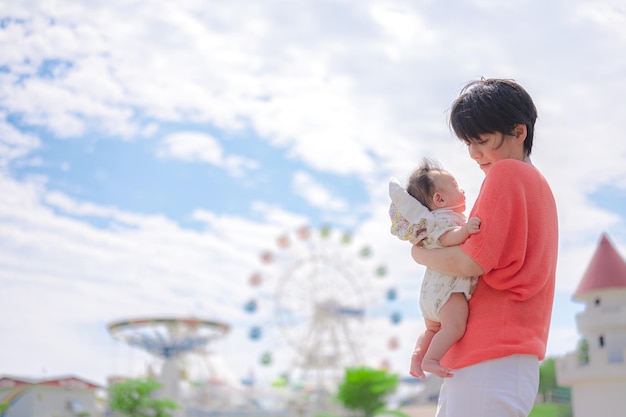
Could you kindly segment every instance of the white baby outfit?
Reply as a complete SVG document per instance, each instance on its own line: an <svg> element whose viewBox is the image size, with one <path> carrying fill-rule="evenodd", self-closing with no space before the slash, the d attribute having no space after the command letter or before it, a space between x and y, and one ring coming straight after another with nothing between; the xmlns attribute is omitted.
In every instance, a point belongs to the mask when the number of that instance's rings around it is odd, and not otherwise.
<svg viewBox="0 0 626 417"><path fill-rule="evenodd" d="M423 241L423 246L428 249L443 247L438 239L445 232L465 224L467 218L461 213L454 212L450 209L439 209L431 212L405 190L396 179L392 178L389 184L389 193L392 201L389 212L392 223L390 232L402 240L407 240L414 244ZM424 318L439 322L439 311L453 292L462 292L469 301L477 282L477 277L456 277L448 276L427 268L424 277L420 293L420 307Z"/></svg>
<svg viewBox="0 0 626 417"><path fill-rule="evenodd" d="M464 293L466 298L469 300L477 282L477 277L454 277L442 274L427 267L423 280L420 293L420 308L424 317L430 320L439 322L439 310L447 301L452 293L456 292L460 292ZM447 231L465 224L466 218L462 213L458 213L448 209L440 209L432 211L434 221L434 229L423 241L423 246L428 249L438 248L443 247L438 239L441 235Z"/></svg>

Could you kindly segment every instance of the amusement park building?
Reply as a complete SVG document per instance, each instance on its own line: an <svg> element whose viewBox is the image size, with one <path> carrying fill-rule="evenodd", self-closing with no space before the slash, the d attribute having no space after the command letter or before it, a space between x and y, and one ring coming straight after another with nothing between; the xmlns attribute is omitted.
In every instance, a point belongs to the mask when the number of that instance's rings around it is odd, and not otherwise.
<svg viewBox="0 0 626 417"><path fill-rule="evenodd" d="M557 378L559 385L572 387L572 403L574 417L589 417L593 416L614 417L624 417L626 408L626 263L604 234L588 267L572 299L585 304L585 309L576 316L578 330L581 336L581 341L576 352L571 352L560 359L557 368Z"/></svg>
<svg viewBox="0 0 626 417"><path fill-rule="evenodd" d="M73 376L58 377L51 379L34 380L19 377L5 376L0 376L0 417L58 417L95 416L101 415L97 406L96 391L104 389L98 385Z"/></svg>

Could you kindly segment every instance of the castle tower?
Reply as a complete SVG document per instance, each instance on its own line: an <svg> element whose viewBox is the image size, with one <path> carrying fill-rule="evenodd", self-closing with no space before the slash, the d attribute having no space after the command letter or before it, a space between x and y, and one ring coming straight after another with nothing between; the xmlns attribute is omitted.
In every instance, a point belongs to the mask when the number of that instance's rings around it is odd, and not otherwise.
<svg viewBox="0 0 626 417"><path fill-rule="evenodd" d="M574 417L624 417L626 408L626 263L603 233L595 253L580 283L573 296L573 300L585 303L585 309L576 318L578 331L582 338L577 351L568 353L558 361L556 372L559 385L572 387L572 401Z"/></svg>

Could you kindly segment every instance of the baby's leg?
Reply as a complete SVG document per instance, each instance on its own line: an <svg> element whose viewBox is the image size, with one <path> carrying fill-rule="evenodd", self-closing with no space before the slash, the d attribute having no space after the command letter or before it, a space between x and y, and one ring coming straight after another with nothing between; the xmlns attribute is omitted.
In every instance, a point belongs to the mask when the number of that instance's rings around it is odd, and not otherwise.
<svg viewBox="0 0 626 417"><path fill-rule="evenodd" d="M430 372L441 377L450 377L453 375L450 369L442 367L439 362L448 349L462 337L465 332L467 319L469 310L467 300L464 294L456 292L451 294L450 298L446 302L441 308L439 312L439 317L441 320L441 330L435 334L422 362L422 367L423 371Z"/></svg>
<svg viewBox="0 0 626 417"><path fill-rule="evenodd" d="M441 323L427 319L425 319L426 330L418 337L411 359L411 363L410 374L415 377L419 377L423 378L426 377L422 368L422 363L424 356L427 351L434 336L441 328Z"/></svg>

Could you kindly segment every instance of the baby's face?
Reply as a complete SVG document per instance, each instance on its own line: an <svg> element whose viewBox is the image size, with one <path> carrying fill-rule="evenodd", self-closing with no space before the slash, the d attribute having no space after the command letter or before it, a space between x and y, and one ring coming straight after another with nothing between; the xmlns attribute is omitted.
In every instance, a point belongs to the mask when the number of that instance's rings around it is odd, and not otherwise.
<svg viewBox="0 0 626 417"><path fill-rule="evenodd" d="M441 195L441 199L444 204L438 207L442 208L448 207L457 212L461 213L465 211L465 203L466 199L464 191L459 187L453 175L446 171L439 171L441 172L434 173L433 180L435 187L435 191Z"/></svg>

